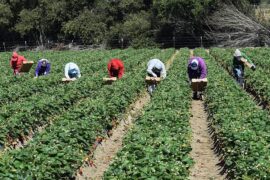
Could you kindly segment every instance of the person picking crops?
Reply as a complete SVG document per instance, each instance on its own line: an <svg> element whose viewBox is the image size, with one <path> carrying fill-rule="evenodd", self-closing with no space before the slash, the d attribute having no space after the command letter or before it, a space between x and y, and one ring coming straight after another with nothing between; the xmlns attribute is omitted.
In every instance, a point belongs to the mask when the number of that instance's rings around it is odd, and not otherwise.
<svg viewBox="0 0 270 180"><path fill-rule="evenodd" d="M116 77L116 78L121 79L123 77L124 73L124 62L123 64L122 60L114 58L115 59L112 59L109 61L107 66L110 79L111 78Z"/></svg>
<svg viewBox="0 0 270 180"><path fill-rule="evenodd" d="M23 63L23 62L27 62L27 59L23 56L19 55L17 52L13 52L12 56L10 60L10 63L11 67L13 70L14 75L19 75L20 73L20 69Z"/></svg>
<svg viewBox="0 0 270 180"><path fill-rule="evenodd" d="M50 62L46 59L40 59L38 62L35 72L35 77L46 75L48 75L50 71Z"/></svg>
<svg viewBox="0 0 270 180"><path fill-rule="evenodd" d="M242 52L238 49L236 49L236 50L233 57L233 69L234 77L240 86L244 88L244 74L245 64L249 66L252 70L255 70L256 68L255 66L247 56Z"/></svg>
<svg viewBox="0 0 270 180"><path fill-rule="evenodd" d="M203 58L199 57L193 57L189 59L187 70L188 74L189 82L191 85L192 79L203 79L207 77L207 67L205 62ZM193 92L193 99L198 99L198 95L200 96L201 96L201 92L197 93L199 92Z"/></svg>
<svg viewBox="0 0 270 180"><path fill-rule="evenodd" d="M166 77L166 69L164 64L161 60L157 59L152 59L148 62L147 67L147 72L148 76L156 78L158 77L162 77L164 80ZM151 95L155 89L157 84L155 83L151 84L149 84L148 87L148 91Z"/></svg>
<svg viewBox="0 0 270 180"><path fill-rule="evenodd" d="M65 65L65 77L68 79L74 79L74 80L81 77L81 75L79 67L77 66L78 65L72 62L68 63Z"/></svg>

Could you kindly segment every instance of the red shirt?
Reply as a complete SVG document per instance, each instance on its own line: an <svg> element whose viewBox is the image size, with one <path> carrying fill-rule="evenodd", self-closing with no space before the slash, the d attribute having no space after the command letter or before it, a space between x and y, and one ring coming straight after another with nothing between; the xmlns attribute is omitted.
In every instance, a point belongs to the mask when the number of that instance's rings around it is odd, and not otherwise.
<svg viewBox="0 0 270 180"><path fill-rule="evenodd" d="M19 71L24 61L25 62L27 61L24 57L17 54L18 53L13 53L13 55L10 61L10 66L11 64L12 69L14 69L14 71Z"/></svg>
<svg viewBox="0 0 270 180"><path fill-rule="evenodd" d="M118 77L119 79L122 78L122 77L124 73L124 66L123 62L119 59L111 59L108 64L108 68L109 76L112 77Z"/></svg>

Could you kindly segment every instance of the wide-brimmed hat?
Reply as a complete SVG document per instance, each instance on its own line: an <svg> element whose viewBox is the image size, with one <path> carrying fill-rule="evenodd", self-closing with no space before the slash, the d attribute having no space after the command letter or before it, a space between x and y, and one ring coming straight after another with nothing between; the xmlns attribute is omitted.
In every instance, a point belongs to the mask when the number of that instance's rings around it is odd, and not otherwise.
<svg viewBox="0 0 270 180"><path fill-rule="evenodd" d="M198 68L199 63L197 59L193 59L191 62L191 65L190 66L192 70L197 70Z"/></svg>
<svg viewBox="0 0 270 180"><path fill-rule="evenodd" d="M241 51L238 49L237 48L234 54L234 57L241 57L242 55Z"/></svg>

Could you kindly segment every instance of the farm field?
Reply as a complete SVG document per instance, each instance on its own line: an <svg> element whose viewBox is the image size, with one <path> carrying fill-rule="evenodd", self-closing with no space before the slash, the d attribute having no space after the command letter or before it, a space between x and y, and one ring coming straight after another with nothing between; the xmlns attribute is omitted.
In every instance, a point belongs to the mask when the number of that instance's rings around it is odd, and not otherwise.
<svg viewBox="0 0 270 180"><path fill-rule="evenodd" d="M30 73L15 78L9 65L9 60L11 53L1 53L0 57L2 66L0 86L0 179L69 179L92 178L84 175L80 168L85 165L96 169L93 155L97 146L102 146L102 142L110 139L112 129L117 129L118 125L129 111L130 105L137 101L142 93L146 91L145 81L147 62L152 58L158 58L168 65L167 78L161 82L146 106L141 109L141 113L132 126L124 136L121 148L111 161L109 166L103 175L103 179L191 179L191 170L198 162L191 154L192 148L191 143L196 132L190 124L189 120L193 115L190 109L193 107L192 92L187 81L186 69L190 53L189 49L184 48L177 51L173 49L154 49L96 50L88 51L67 51L21 52L27 59L35 61L44 57L50 60L52 65L51 73L47 76L34 79L35 64ZM270 88L269 84L270 68L269 48L246 48L242 49L257 66L256 72L246 68L246 89L240 88L231 75L232 56L235 49L211 48L208 54L205 49L198 48L193 51L194 56L200 56L205 59L208 70L208 86L204 94L204 100L201 107L206 115L205 123L209 129L209 142L218 160L217 166L221 175L234 179L270 179L270 123L269 116ZM111 85L103 85L102 77L108 76L107 69L108 59L116 57L122 59L125 65L125 76ZM76 81L67 84L61 83L61 79L64 75L64 65L68 62L76 62L81 69L82 77ZM204 169L210 168L205 164Z"/></svg>

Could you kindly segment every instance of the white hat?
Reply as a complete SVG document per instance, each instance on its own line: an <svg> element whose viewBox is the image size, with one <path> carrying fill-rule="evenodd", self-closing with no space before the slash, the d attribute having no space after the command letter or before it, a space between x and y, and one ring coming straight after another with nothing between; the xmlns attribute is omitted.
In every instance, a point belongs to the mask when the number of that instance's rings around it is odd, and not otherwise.
<svg viewBox="0 0 270 180"><path fill-rule="evenodd" d="M237 48L234 54L234 57L238 57L242 56L241 51L238 49Z"/></svg>
<svg viewBox="0 0 270 180"><path fill-rule="evenodd" d="M190 64L192 70L197 70L198 68L199 63L197 59L193 59Z"/></svg>

